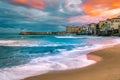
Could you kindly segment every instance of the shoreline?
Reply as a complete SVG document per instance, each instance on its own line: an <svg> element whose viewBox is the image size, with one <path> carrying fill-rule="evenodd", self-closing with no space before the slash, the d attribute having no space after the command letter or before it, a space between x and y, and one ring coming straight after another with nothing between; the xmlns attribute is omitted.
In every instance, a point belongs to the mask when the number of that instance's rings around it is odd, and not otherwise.
<svg viewBox="0 0 120 80"><path fill-rule="evenodd" d="M92 54L87 54L87 58L88 60L92 60L96 61L95 65L96 64L103 59L102 58L102 57L97 56ZM93 65L92 63L91 65ZM89 64L88 66L90 66ZM86 65L86 67L87 67L87 66ZM83 66L83 68L84 68L84 67Z"/></svg>
<svg viewBox="0 0 120 80"><path fill-rule="evenodd" d="M97 62L97 63L90 65L89 66L78 69L69 70L63 71L53 72L40 75L31 77L24 79L25 80L119 80L120 78L120 68L119 70L120 66L120 55L119 48L120 50L120 45L116 45L112 47L111 47L96 51L92 52L87 55L87 58L91 60L92 58L92 60L96 60Z"/></svg>

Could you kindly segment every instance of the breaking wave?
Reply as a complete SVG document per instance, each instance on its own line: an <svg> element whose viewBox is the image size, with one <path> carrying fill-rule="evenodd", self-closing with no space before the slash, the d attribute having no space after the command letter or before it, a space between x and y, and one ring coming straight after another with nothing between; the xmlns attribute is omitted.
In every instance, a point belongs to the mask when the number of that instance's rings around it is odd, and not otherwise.
<svg viewBox="0 0 120 80"><path fill-rule="evenodd" d="M90 36L54 36L57 38L95 38L93 39L98 38L102 38L102 37Z"/></svg>
<svg viewBox="0 0 120 80"><path fill-rule="evenodd" d="M41 47L39 46L44 47L55 46L53 47L60 46L68 46L69 45L71 46L74 45L72 46L77 45L79 44L70 44L62 43L64 44L58 43L51 43L50 41L50 43L46 41L42 41L28 40L0 40L0 46L16 46L20 47L18 46L27 47L39 47L37 46Z"/></svg>
<svg viewBox="0 0 120 80"><path fill-rule="evenodd" d="M72 69L88 66L88 65L96 63L96 62L92 60L88 60L86 55L84 54L88 52L89 52L94 49L96 48L96 49L101 47L102 46L94 45L96 46L88 47L89 46L81 47L77 48L70 51L64 50L59 50L61 51L59 55L49 56L44 57L40 57L33 59L28 63L23 65L15 66L8 68L6 68L0 69L0 72L1 80L18 80L23 79L27 77L43 74L48 72L53 71L63 70Z"/></svg>

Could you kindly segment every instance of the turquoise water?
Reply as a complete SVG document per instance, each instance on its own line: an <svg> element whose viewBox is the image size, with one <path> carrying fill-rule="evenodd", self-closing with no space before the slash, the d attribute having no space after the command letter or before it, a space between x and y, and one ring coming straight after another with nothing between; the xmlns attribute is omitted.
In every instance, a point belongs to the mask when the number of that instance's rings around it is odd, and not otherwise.
<svg viewBox="0 0 120 80"><path fill-rule="evenodd" d="M119 42L119 38L117 37L104 37L88 36L84 36L66 35L68 36L62 35L20 35L0 35L0 76L1 80L19 80L24 78L27 77L39 74L42 74L50 71L63 70L77 68L83 67L88 65L91 64L95 63L95 61L89 60L87 60L86 55L88 53L96 49L102 48L104 46L114 44L118 44ZM27 72L28 70L29 72L29 73Z"/></svg>

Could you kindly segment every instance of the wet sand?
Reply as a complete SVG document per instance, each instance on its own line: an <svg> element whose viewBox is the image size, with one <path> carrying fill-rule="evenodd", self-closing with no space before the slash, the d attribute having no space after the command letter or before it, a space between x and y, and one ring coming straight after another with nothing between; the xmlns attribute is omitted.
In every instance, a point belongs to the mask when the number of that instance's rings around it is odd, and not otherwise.
<svg viewBox="0 0 120 80"><path fill-rule="evenodd" d="M120 45L116 45L118 46L115 46L108 48L93 52L88 54L88 59L96 60L97 62L97 63L83 68L71 70L62 71L54 72L49 73L41 75L28 78L24 79L25 80L120 80Z"/></svg>

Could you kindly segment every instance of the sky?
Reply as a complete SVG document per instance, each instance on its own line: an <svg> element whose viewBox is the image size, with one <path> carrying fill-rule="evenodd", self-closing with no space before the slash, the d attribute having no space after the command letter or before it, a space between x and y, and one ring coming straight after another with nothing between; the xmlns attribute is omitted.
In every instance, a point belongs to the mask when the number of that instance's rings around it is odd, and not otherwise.
<svg viewBox="0 0 120 80"><path fill-rule="evenodd" d="M65 30L65 27L68 25L81 25L91 23L97 23L101 20L104 20L108 18L112 18L117 16L120 15L120 0L0 0L0 33L18 33L22 31L61 31Z"/></svg>

